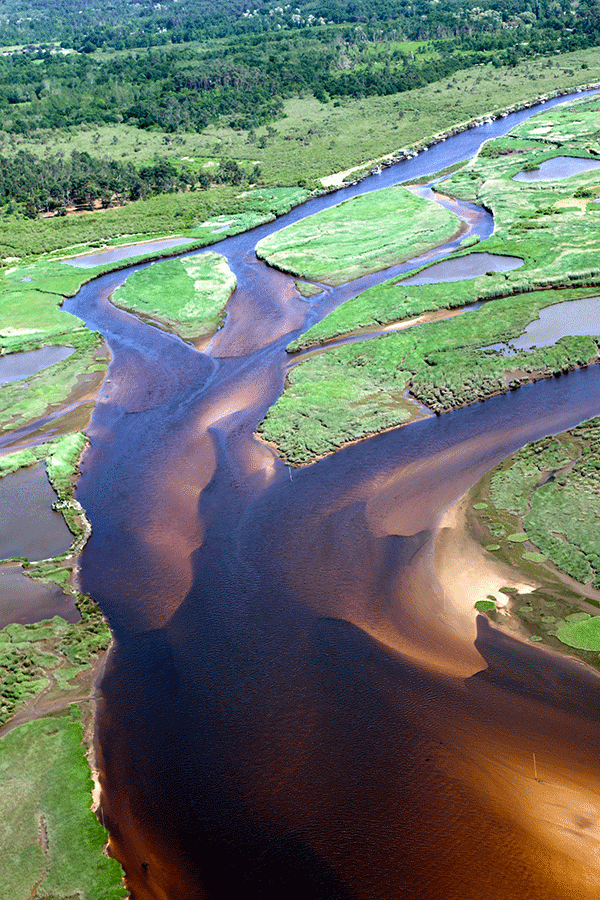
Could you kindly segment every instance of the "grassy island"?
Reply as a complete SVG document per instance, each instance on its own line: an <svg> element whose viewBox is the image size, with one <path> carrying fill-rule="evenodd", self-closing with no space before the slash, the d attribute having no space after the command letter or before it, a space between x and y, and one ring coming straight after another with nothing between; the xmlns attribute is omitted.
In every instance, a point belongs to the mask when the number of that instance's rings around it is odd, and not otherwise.
<svg viewBox="0 0 600 900"><path fill-rule="evenodd" d="M236 286L236 279L223 256L210 251L201 255L173 260L166 260L133 274L112 296L112 301L118 306L134 312L142 317L176 332L185 339L194 339L216 329L221 320L226 303Z"/></svg>
<svg viewBox="0 0 600 900"><path fill-rule="evenodd" d="M457 217L444 208L416 196L405 188L396 186L361 195L285 228L261 240L256 247L257 255L273 266L320 283L336 285L402 262L444 242L460 230L461 224Z"/></svg>
<svg viewBox="0 0 600 900"><path fill-rule="evenodd" d="M599 353L596 336L563 336L556 344L508 355L492 346L519 336L543 307L600 293L600 202L600 171L592 170L559 180L515 182L514 175L553 156L575 156L594 161L600 146L600 102L594 97L534 116L505 137L486 143L477 157L442 183L443 192L483 204L495 213L494 236L454 255L486 251L523 259L523 266L508 272L491 272L470 280L430 285L405 285L399 277L364 292L337 309L289 346L289 352L320 347L318 355L299 360L290 372L285 392L260 425L259 433L277 444L287 460L301 464L354 440L423 414L414 402L410 413L410 396L437 414L517 387L524 383L597 361ZM343 336L363 331L380 332L379 337L343 345ZM343 400L331 402L329 384L344 383ZM465 313L439 321L428 320L461 308ZM387 333L383 328L400 323L412 326ZM484 301L478 310L468 310L471 304ZM346 407L352 410L352 425Z"/></svg>

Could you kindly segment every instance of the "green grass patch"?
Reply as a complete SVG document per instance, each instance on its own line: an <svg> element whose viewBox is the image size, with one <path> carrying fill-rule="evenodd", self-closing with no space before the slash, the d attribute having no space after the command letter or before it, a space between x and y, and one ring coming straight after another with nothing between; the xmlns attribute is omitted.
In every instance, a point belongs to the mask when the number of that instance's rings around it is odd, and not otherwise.
<svg viewBox="0 0 600 900"><path fill-rule="evenodd" d="M575 622L571 621L557 629L557 638L563 643L573 648L591 651L600 651L600 616L588 616Z"/></svg>
<svg viewBox="0 0 600 900"><path fill-rule="evenodd" d="M0 633L0 724L10 720L23 705L49 687L58 667L79 674L83 673L110 644L110 632L97 607L84 595L78 595L78 604L82 617L81 623L69 624L59 616L32 625L9 624Z"/></svg>
<svg viewBox="0 0 600 900"><path fill-rule="evenodd" d="M510 457L485 476L476 487L474 496L487 498L488 507L485 511L472 507L472 515L477 521L482 543L502 528L507 528L509 545L529 540L537 549L522 554L521 559L524 563L540 564L548 562L577 581L600 588L600 467L600 419L596 418L566 432L529 444Z"/></svg>
<svg viewBox="0 0 600 900"><path fill-rule="evenodd" d="M323 292L322 288L317 285L314 285L307 282L299 281L294 282L296 289L300 295L304 297L308 297L315 296Z"/></svg>
<svg viewBox="0 0 600 900"><path fill-rule="evenodd" d="M478 611L483 612L495 612L497 608L496 603L492 600L487 599L483 599L475 602L474 606Z"/></svg>
<svg viewBox="0 0 600 900"><path fill-rule="evenodd" d="M225 257L210 251L198 256L163 261L133 274L112 294L112 300L116 305L132 311L176 331L183 338L192 339L216 329L228 299L236 286L235 276L230 270Z"/></svg>
<svg viewBox="0 0 600 900"><path fill-rule="evenodd" d="M460 228L460 221L444 208L416 196L404 187L391 187L359 196L287 227L261 240L256 247L257 255L273 266L322 283L336 285L403 261L446 240Z"/></svg>
<svg viewBox="0 0 600 900"><path fill-rule="evenodd" d="M522 558L528 561L539 563L547 562L547 558L544 554L532 551L528 551L523 554Z"/></svg>
<svg viewBox="0 0 600 900"><path fill-rule="evenodd" d="M126 896L119 864L103 854L102 849L107 840L107 833L90 810L92 783L82 741L82 726L74 710L71 715L48 717L22 725L0 738L0 844L3 862L0 877L0 894L12 900L28 900L32 897L63 899L77 897L81 900L115 900Z"/></svg>
<svg viewBox="0 0 600 900"><path fill-rule="evenodd" d="M345 442L401 424L420 414L417 406L403 396L407 372L399 372L396 382L392 377L384 388L369 370L357 370L355 378L351 382L339 367L336 351L314 358L311 370L314 377L307 381L302 367L293 368L288 375L285 392L277 405L271 411L258 429L259 434L285 448L285 454L288 460L295 463L302 463L335 450Z"/></svg>

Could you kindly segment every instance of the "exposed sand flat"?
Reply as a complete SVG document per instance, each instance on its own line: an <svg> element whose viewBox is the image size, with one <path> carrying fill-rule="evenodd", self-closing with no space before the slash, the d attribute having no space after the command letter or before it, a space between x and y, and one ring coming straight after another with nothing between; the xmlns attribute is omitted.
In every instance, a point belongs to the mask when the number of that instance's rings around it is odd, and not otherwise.
<svg viewBox="0 0 600 900"><path fill-rule="evenodd" d="M504 587L512 587L520 593L529 593L538 586L534 583L520 578L518 572L509 566L498 561L467 533L465 520L468 497L468 493L448 509L441 520L434 551L434 568L445 595L445 613L452 628L467 641L474 641L476 634L476 612L474 605L477 601L493 596L501 607L507 604L507 596L499 590Z"/></svg>
<svg viewBox="0 0 600 900"><path fill-rule="evenodd" d="M586 211L588 200L584 198L564 198L557 201L554 203L555 208L561 208L578 207L582 213Z"/></svg>
<svg viewBox="0 0 600 900"><path fill-rule="evenodd" d="M365 163L340 172L334 173L328 176L321 178L321 182L324 187L339 187L343 186L345 178L355 172L360 171L366 171L369 166L375 166L377 162L373 161Z"/></svg>

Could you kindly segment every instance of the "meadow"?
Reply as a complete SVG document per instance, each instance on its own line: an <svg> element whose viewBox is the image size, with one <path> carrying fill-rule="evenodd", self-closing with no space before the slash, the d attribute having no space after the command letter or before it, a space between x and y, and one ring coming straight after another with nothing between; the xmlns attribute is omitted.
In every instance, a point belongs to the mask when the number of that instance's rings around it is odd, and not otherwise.
<svg viewBox="0 0 600 900"><path fill-rule="evenodd" d="M120 865L100 852L109 835L89 807L92 782L83 744L83 728L79 708L74 704L66 708L63 715L53 715L23 724L3 736L0 771L3 789L0 793L0 845L11 850L3 855L0 885L2 896L16 900L72 898L83 900L117 900L126 896Z"/></svg>

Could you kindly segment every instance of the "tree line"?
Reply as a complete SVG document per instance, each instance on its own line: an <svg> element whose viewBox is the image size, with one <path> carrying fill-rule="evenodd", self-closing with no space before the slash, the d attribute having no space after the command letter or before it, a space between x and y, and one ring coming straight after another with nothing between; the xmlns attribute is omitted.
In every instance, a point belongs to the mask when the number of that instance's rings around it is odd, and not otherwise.
<svg viewBox="0 0 600 900"><path fill-rule="evenodd" d="M0 203L9 213L19 210L32 219L42 212L64 215L68 208L91 208L99 201L104 208L131 200L143 199L160 194L183 191L208 189L212 183L239 185L261 177L257 166L248 172L234 160L221 159L219 165L209 170L202 168L195 173L185 166L176 167L169 159L163 158L141 166L93 157L85 152L73 151L69 156L47 155L41 159L22 149L13 157L0 156Z"/></svg>
<svg viewBox="0 0 600 900"><path fill-rule="evenodd" d="M392 94L435 82L463 69L491 61L496 65L514 65L524 57L586 48L600 43L600 5L581 0L577 16L570 8L560 17L522 11L512 19L508 1L508 11L449 7L415 24L415 34L451 34L455 36L429 40L414 52L403 50L399 42L406 34L392 18L362 25L331 25L265 35L249 33L196 47L186 45L147 49L108 58L79 52L62 56L46 50L0 57L0 110L4 132L28 135L36 130L88 124L125 123L141 129L169 132L201 131L211 123L225 121L235 128L250 129L271 122L282 113L284 99L311 91L320 101Z"/></svg>

